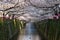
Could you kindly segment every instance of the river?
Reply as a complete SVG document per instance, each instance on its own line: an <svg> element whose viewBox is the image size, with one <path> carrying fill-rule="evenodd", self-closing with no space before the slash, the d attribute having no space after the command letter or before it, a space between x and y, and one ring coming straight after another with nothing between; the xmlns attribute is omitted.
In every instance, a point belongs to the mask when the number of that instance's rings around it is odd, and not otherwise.
<svg viewBox="0 0 60 40"><path fill-rule="evenodd" d="M41 38L40 38L34 25L32 22L28 22L30 23L27 23L25 29L21 30L20 35L19 34L18 40L41 40Z"/></svg>

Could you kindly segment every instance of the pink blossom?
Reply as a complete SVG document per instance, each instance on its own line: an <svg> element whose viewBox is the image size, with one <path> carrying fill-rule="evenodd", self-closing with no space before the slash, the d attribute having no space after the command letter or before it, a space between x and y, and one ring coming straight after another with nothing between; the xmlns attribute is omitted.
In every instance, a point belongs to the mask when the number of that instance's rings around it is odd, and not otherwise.
<svg viewBox="0 0 60 40"><path fill-rule="evenodd" d="M52 17L58 19L60 18L56 15L55 15Z"/></svg>
<svg viewBox="0 0 60 40"><path fill-rule="evenodd" d="M60 14L57 15L60 17Z"/></svg>

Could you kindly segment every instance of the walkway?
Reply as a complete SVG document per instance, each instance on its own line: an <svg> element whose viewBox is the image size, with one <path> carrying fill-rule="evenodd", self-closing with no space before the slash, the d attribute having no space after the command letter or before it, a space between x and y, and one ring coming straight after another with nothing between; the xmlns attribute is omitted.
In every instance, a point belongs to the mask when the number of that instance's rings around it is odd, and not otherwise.
<svg viewBox="0 0 60 40"><path fill-rule="evenodd" d="M37 33L37 32L33 24L31 23L27 23L26 26L26 28L22 30L21 30L20 34L18 38L18 40L41 40L38 34Z"/></svg>

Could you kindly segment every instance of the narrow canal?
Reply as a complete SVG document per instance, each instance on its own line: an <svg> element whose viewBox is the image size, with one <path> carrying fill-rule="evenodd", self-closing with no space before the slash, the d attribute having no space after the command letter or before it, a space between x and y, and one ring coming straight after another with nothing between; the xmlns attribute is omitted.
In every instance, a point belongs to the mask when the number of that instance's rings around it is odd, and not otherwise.
<svg viewBox="0 0 60 40"><path fill-rule="evenodd" d="M32 22L28 22L30 23L27 23L25 29L22 29L19 35L18 40L41 40L41 38L40 38L34 25Z"/></svg>

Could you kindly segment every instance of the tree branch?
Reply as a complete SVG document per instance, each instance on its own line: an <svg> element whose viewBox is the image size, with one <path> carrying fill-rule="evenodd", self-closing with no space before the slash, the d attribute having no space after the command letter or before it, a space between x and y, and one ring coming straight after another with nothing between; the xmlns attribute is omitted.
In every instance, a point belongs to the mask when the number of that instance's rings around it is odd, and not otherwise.
<svg viewBox="0 0 60 40"><path fill-rule="evenodd" d="M46 7L48 6L42 7L38 7L30 2L30 0L29 0L30 4L35 7L38 8L51 8L55 6Z"/></svg>

